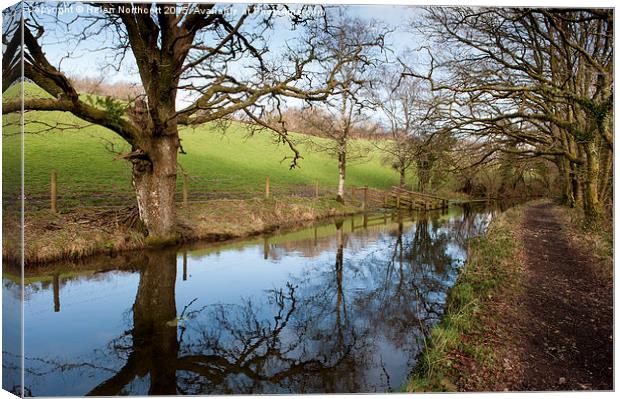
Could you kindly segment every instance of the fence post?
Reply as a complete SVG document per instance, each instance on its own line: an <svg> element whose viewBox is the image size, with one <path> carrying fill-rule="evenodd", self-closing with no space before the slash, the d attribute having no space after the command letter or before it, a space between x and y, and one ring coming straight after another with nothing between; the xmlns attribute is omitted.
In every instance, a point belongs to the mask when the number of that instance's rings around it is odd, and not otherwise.
<svg viewBox="0 0 620 399"><path fill-rule="evenodd" d="M184 173L183 176L183 186L182 191L183 201L183 205L186 209L188 206L188 177L186 173Z"/></svg>
<svg viewBox="0 0 620 399"><path fill-rule="evenodd" d="M51 176L50 192L51 206L51 212L53 213L57 213L57 175L56 171L52 171Z"/></svg>
<svg viewBox="0 0 620 399"><path fill-rule="evenodd" d="M319 182L317 179L315 182L315 198L319 199Z"/></svg>
<svg viewBox="0 0 620 399"><path fill-rule="evenodd" d="M362 207L365 212L367 209L367 204L368 192L368 188L366 185L363 189L364 191L363 202Z"/></svg>
<svg viewBox="0 0 620 399"><path fill-rule="evenodd" d="M355 187L351 187L351 202L353 203L355 200Z"/></svg>
<svg viewBox="0 0 620 399"><path fill-rule="evenodd" d="M398 192L396 198L396 208L399 209L400 209L400 192Z"/></svg>
<svg viewBox="0 0 620 399"><path fill-rule="evenodd" d="M267 200L270 196L270 183L269 176L267 176L265 182L265 197Z"/></svg>
<svg viewBox="0 0 620 399"><path fill-rule="evenodd" d="M53 288L54 310L54 312L60 312L60 298L59 294L60 288L59 275L60 274L56 273L53 276L53 283L52 281Z"/></svg>
<svg viewBox="0 0 620 399"><path fill-rule="evenodd" d="M314 247L318 246L317 245L318 239L317 231L317 227L315 223L314 230Z"/></svg>

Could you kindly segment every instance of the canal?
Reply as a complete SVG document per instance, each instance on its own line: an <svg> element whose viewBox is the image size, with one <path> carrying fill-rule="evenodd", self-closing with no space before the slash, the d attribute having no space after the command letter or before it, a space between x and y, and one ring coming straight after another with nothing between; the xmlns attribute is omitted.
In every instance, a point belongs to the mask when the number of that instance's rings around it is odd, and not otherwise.
<svg viewBox="0 0 620 399"><path fill-rule="evenodd" d="M24 296L25 390L31 396L90 395L314 393L331 392L388 392L400 390L413 367L431 327L441 319L446 296L466 258L466 239L482 234L497 210L481 204L428 213L374 214L325 221L301 229L219 244L197 244L172 250L143 251L91 258L80 262L57 263L26 270ZM19 279L6 269L3 280L3 314L5 330L3 346L5 386L19 387Z"/></svg>

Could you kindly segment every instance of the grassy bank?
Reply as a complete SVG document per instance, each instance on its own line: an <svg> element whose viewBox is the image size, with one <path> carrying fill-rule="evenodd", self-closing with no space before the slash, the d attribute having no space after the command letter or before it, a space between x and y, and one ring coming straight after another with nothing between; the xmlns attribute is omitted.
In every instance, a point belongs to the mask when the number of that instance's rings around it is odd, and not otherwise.
<svg viewBox="0 0 620 399"><path fill-rule="evenodd" d="M522 219L522 206L510 209L493 220L485 236L472 239L469 244L468 259L448 297L444 316L441 323L433 328L417 366L405 387L405 391L462 391L483 390L493 384L494 371L501 366L502 352L493 343L488 341L488 333L493 327L496 311L494 297L514 293L518 286L520 263L519 258L520 246L516 233Z"/></svg>
<svg viewBox="0 0 620 399"><path fill-rule="evenodd" d="M25 256L27 264L35 264L64 259L75 259L93 254L125 251L200 240L215 241L245 237L286 227L290 227L332 216L352 214L358 212L358 208L342 205L331 199L280 198L276 199L216 200L191 205L186 209L182 208L177 211L177 234L174 240L167 242L152 242L137 229L127 227L118 221L123 218L116 216L114 210L101 211L79 210L58 214L53 214L47 211L34 211L27 213L25 223ZM3 225L3 257L7 260L19 260L18 236L19 232L19 219L7 216ZM100 212L107 212L104 216Z"/></svg>

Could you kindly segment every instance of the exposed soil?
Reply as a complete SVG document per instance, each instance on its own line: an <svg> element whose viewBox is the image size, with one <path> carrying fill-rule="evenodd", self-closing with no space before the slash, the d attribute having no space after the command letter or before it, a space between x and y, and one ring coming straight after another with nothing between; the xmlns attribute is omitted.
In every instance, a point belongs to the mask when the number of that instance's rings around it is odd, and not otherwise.
<svg viewBox="0 0 620 399"><path fill-rule="evenodd" d="M505 298L493 308L503 313L498 315L497 336L502 338L502 350L505 354L502 374L493 390L528 391L613 390L613 279L610 271L603 266L600 260L584 248L580 248L571 241L567 233L567 228L553 211L553 206L547 203L527 207L519 234L523 244L523 274L519 284L520 288L513 298Z"/></svg>

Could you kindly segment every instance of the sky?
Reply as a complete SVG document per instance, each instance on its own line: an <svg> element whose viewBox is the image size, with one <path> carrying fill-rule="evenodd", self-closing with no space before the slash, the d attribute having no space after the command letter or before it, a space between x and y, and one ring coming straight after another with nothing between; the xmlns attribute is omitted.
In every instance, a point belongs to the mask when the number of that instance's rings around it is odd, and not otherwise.
<svg viewBox="0 0 620 399"><path fill-rule="evenodd" d="M30 10L45 27L46 32L41 41L43 49L51 63L67 74L74 76L85 76L95 78L104 77L107 83L124 82L140 83L140 78L132 55L128 54L119 71L104 66L109 63L112 50L105 49L116 42L115 36L108 30L97 35L89 36L87 40L79 40L68 32L80 32L90 23L88 19L78 17L86 15L102 15L99 9L79 4L48 2L43 5ZM394 30L387 38L389 47L397 54L405 53L409 47L417 47L419 41L424 39L406 31L406 25L411 18L420 13L420 9L411 6L377 5L345 6L347 15L367 20L375 20L379 24L385 24ZM275 56L282 50L285 43L296 39L298 32L287 29L286 24L281 22L266 34L270 50ZM190 104L195 97L195 94L181 92L178 96L177 108L182 108ZM69 28L56 24L53 17L58 12L61 21L73 23ZM232 5L232 10L242 10L246 6L242 4ZM241 71L240 66L236 65L232 70Z"/></svg>
<svg viewBox="0 0 620 399"><path fill-rule="evenodd" d="M77 51L72 59L64 61L67 68L88 75L96 75L101 73L97 60L87 56L104 43L108 44L113 41L113 37L101 35L89 38L89 44L75 48L73 40L67 40L66 29L56 28L54 32L49 24L53 23L51 16L55 11L61 10L61 19L67 22L80 15L97 15L97 12L90 11L85 7L81 7L82 13L77 13L75 7L65 6L61 3L49 2L43 6L33 9L33 13L48 24L44 45L49 58L58 61L61 57L65 56L68 50ZM395 50L404 50L412 38L411 34L403 30L403 25L420 11L413 6L383 5L369 5L347 6L339 6L345 8L348 15L369 20L374 19L391 27L401 27L389 36L391 43ZM271 31L270 43L274 49L282 45L283 41L292 37L295 33L287 30L281 23ZM79 31L87 22L75 23L71 31ZM244 7L243 3L233 6L241 11ZM110 79L122 79L128 76L110 76Z"/></svg>

